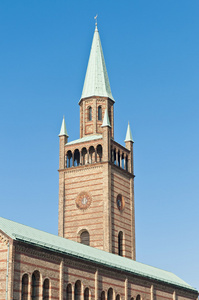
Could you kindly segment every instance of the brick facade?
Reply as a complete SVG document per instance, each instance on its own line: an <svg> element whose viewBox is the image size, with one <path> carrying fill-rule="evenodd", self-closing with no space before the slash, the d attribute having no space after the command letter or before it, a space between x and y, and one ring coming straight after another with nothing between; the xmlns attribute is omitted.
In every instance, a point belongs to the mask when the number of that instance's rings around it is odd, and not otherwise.
<svg viewBox="0 0 199 300"><path fill-rule="evenodd" d="M60 167L59 172L60 176L59 195L59 235L66 238L76 241L80 241L80 235L83 230L88 231L90 238L90 246L98 248L113 253L118 254L118 235L122 231L122 245L123 251L122 255L129 258L135 259L135 236L134 213L134 185L133 162L133 142L126 142L126 148L113 140L114 128L113 101L107 98L99 97L80 100L80 139L78 143L71 143L63 145L64 140L64 136L60 136ZM87 209L79 209L77 202L78 195L84 192L91 195L91 203ZM107 109L111 126L102 127L102 125L105 109ZM91 135L101 134L102 136L96 140L80 141L85 136ZM121 211L117 208L117 195L121 195L125 205ZM98 108L99 104L102 108L102 119L98 121ZM102 148L102 156L100 160L97 153L97 148L100 144ZM68 153L70 153L72 162L70 166L67 165ZM80 156L78 163L75 165L76 152ZM89 121L89 107L92 111L92 120ZM91 148L94 152L89 154ZM83 148L86 154L83 156Z"/></svg>
<svg viewBox="0 0 199 300"><path fill-rule="evenodd" d="M103 299L103 293L105 296L105 300L107 300L109 291L112 290L113 294L112 299L137 300L135 299L148 300L176 300L197 299L197 293L196 293L170 285L163 284L157 280L147 279L140 276L133 275L126 272L118 272L116 269L107 267L84 260L57 253L34 246L28 245L24 243L10 240L10 244L13 250L9 260L10 266L8 273L9 278L8 295L8 299L18 300L22 299L22 280L23 276L27 276L28 280L27 289L27 294L25 299L29 300L34 299L42 300L44 288L43 284L45 280L49 280L48 299L55 300L79 299L82 300L86 299L85 290L89 289L89 295L88 299ZM1 253L1 278L0 300L6 299L6 291L5 287L6 281L5 277L7 256L7 245L0 248L6 251L4 254ZM33 298L32 293L32 275L38 273L38 293L37 297ZM79 280L81 291L79 298L75 295L75 284ZM70 297L67 293L68 284L72 287Z"/></svg>

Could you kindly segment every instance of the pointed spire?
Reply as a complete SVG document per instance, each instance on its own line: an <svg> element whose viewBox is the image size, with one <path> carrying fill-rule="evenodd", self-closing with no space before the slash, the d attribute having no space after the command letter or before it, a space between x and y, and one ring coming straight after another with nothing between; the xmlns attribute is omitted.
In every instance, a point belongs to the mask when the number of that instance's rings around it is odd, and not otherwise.
<svg viewBox="0 0 199 300"><path fill-rule="evenodd" d="M96 24L92 44L88 65L83 88L81 99L83 98L95 96L109 97L110 99L114 101L114 99L112 95L109 81L107 72L104 58L101 44L98 29Z"/></svg>
<svg viewBox="0 0 199 300"><path fill-rule="evenodd" d="M106 127L107 126L111 127L109 118L108 113L106 108L105 112L102 126L100 127Z"/></svg>
<svg viewBox="0 0 199 300"><path fill-rule="evenodd" d="M126 135L125 142L132 141L130 142L135 142L133 140L131 131L129 121L128 124Z"/></svg>
<svg viewBox="0 0 199 300"><path fill-rule="evenodd" d="M63 115L63 119L60 132L59 136L64 136L64 135L68 137L67 131L66 128L65 119Z"/></svg>

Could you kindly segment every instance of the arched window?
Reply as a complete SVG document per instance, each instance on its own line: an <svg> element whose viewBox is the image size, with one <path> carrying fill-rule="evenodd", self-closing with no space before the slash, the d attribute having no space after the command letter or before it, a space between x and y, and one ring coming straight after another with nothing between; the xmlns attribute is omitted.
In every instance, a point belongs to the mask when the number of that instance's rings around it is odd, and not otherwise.
<svg viewBox="0 0 199 300"><path fill-rule="evenodd" d="M120 151L118 151L118 166L121 167L120 164Z"/></svg>
<svg viewBox="0 0 199 300"><path fill-rule="evenodd" d="M124 170L124 153L122 153L122 164L121 166Z"/></svg>
<svg viewBox="0 0 199 300"><path fill-rule="evenodd" d="M89 163L91 163L91 164L95 162L95 149L92 145L89 149Z"/></svg>
<svg viewBox="0 0 199 300"><path fill-rule="evenodd" d="M23 300L28 300L28 274L24 274L22 278L22 283L21 298Z"/></svg>
<svg viewBox="0 0 199 300"><path fill-rule="evenodd" d="M78 149L76 149L74 153L74 166L79 166L80 162L80 154Z"/></svg>
<svg viewBox="0 0 199 300"><path fill-rule="evenodd" d="M70 150L67 152L66 158L67 162L66 160L66 167L68 168L72 167L72 153Z"/></svg>
<svg viewBox="0 0 199 300"><path fill-rule="evenodd" d="M91 121L92 119L92 107L89 107L88 110L88 120Z"/></svg>
<svg viewBox="0 0 199 300"><path fill-rule="evenodd" d="M70 284L68 284L66 290L66 300L72 300L72 285Z"/></svg>
<svg viewBox="0 0 199 300"><path fill-rule="evenodd" d="M101 300L105 300L105 293L106 292L102 291L101 296Z"/></svg>
<svg viewBox="0 0 199 300"><path fill-rule="evenodd" d="M89 232L86 230L84 230L80 235L80 243L81 243L88 246L90 245L90 241Z"/></svg>
<svg viewBox="0 0 199 300"><path fill-rule="evenodd" d="M102 107L100 106L98 106L98 120L101 121L102 119Z"/></svg>
<svg viewBox="0 0 199 300"><path fill-rule="evenodd" d="M137 295L136 298L136 300L141 300L141 299L140 295Z"/></svg>
<svg viewBox="0 0 199 300"><path fill-rule="evenodd" d="M128 156L126 156L126 171L128 171Z"/></svg>
<svg viewBox="0 0 199 300"><path fill-rule="evenodd" d="M75 298L74 296L75 299L73 300L80 300L81 298L81 283L78 279L78 281L76 281L75 286Z"/></svg>
<svg viewBox="0 0 199 300"><path fill-rule="evenodd" d="M114 151L111 146L111 162L114 162Z"/></svg>
<svg viewBox="0 0 199 300"><path fill-rule="evenodd" d="M116 300L120 300L120 295L118 294L117 293Z"/></svg>
<svg viewBox="0 0 199 300"><path fill-rule="evenodd" d="M111 109L109 109L108 114L110 123L111 125Z"/></svg>
<svg viewBox="0 0 199 300"><path fill-rule="evenodd" d="M84 291L84 300L89 300L89 288L86 288Z"/></svg>
<svg viewBox="0 0 199 300"><path fill-rule="evenodd" d="M49 279L45 279L43 283L43 300L49 300Z"/></svg>
<svg viewBox="0 0 199 300"><path fill-rule="evenodd" d="M114 163L116 166L116 149L114 149Z"/></svg>
<svg viewBox="0 0 199 300"><path fill-rule="evenodd" d="M85 165L87 162L87 149L84 147L81 152L82 154L82 165Z"/></svg>
<svg viewBox="0 0 199 300"><path fill-rule="evenodd" d="M103 146L99 145L97 147L97 161L101 162L102 160L102 147Z"/></svg>
<svg viewBox="0 0 199 300"><path fill-rule="evenodd" d="M35 271L32 275L32 284L31 299L34 300L39 300L39 287L40 275L38 271Z"/></svg>
<svg viewBox="0 0 199 300"><path fill-rule="evenodd" d="M113 300L113 289L111 288L109 288L107 296L107 300Z"/></svg>
<svg viewBox="0 0 199 300"><path fill-rule="evenodd" d="M118 235L118 255L123 256L123 233L121 230Z"/></svg>

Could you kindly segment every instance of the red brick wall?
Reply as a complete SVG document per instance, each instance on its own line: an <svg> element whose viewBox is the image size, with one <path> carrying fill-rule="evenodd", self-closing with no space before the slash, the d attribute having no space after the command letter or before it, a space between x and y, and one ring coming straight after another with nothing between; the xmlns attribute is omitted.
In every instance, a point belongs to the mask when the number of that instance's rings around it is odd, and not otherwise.
<svg viewBox="0 0 199 300"><path fill-rule="evenodd" d="M103 249L103 171L103 166L98 164L97 166L93 165L80 168L75 168L72 170L68 170L65 174L65 193L64 228L64 237L68 238L75 241L78 241L78 232L83 229L89 230L90 238L90 245L98 248ZM77 208L76 200L80 192L84 191L90 193L92 200L90 206L84 210Z"/></svg>
<svg viewBox="0 0 199 300"><path fill-rule="evenodd" d="M7 263L7 246L4 241L3 243L0 239L0 299L5 299L6 291L6 281Z"/></svg>
<svg viewBox="0 0 199 300"><path fill-rule="evenodd" d="M121 230L123 233L123 242L124 256L132 259L132 246L133 244L132 239L133 239L131 226L132 222L132 212L130 204L131 199L130 196L130 179L123 174L121 170L117 170L117 167L112 167L111 183L112 191L112 236L113 242L112 240L113 253L118 254L118 234ZM118 209L116 201L118 194L121 194L124 198L125 205L123 210L121 211Z"/></svg>
<svg viewBox="0 0 199 300"><path fill-rule="evenodd" d="M42 286L45 279L48 278L50 282L50 300L66 300L66 292L67 284L72 284L72 292L74 295L74 285L77 280L81 280L81 295L83 300L83 296L85 288L89 288L91 296L91 299L100 299L101 292L105 290L106 298L109 287L113 289L113 300L118 293L122 300L129 300L132 296L135 300L137 295L141 295L141 300L158 300L163 299L174 300L174 290L176 293L177 299L181 300L196 299L197 295L194 293L188 292L182 289L175 289L168 285L159 284L157 281L153 282L152 280L132 275L125 272L116 271L116 270L96 265L91 262L69 257L66 255L57 254L49 251L40 249L37 247L32 247L21 243L16 246L14 260L14 288L13 299L17 300L21 299L21 284L24 273L28 274L29 280L29 299L31 299L31 286L32 274L36 269L40 275L39 285L40 289L40 299L42 299ZM5 299L5 294L0 299ZM3 257L1 253L1 258Z"/></svg>

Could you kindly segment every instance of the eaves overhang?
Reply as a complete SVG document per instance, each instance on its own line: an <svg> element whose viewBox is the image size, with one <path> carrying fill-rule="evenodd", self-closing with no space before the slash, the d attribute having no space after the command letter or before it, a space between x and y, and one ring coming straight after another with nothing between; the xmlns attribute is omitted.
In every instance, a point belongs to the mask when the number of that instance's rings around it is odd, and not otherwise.
<svg viewBox="0 0 199 300"><path fill-rule="evenodd" d="M197 296L199 292L195 289L191 287L180 285L168 280L169 281L163 280L155 276L151 276L141 272L137 272L129 268L121 268L121 266L112 263L111 266L108 262L101 259L96 260L88 255L84 255L80 253L75 252L68 249L67 250L61 247L55 246L52 249L52 245L47 243L43 243L39 242L36 240L16 234L14 234L15 240L18 241L26 243L26 244L42 248L43 249L57 253L67 255L74 258L81 259L85 261L88 261L104 267L109 268L120 271L121 272L126 272L132 275L133 275L155 281L161 284L165 283L175 288L179 288L187 291L196 293Z"/></svg>

